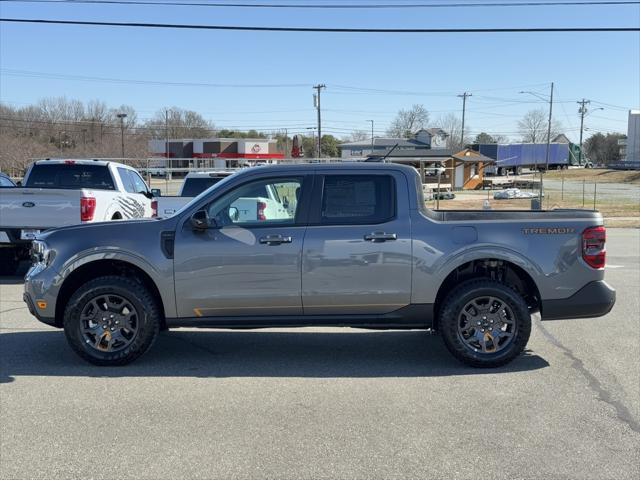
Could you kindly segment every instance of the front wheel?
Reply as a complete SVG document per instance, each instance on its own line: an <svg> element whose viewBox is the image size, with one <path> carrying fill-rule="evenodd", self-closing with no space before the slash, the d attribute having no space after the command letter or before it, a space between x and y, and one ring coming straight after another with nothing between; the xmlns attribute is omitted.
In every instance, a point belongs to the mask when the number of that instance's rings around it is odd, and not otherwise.
<svg viewBox="0 0 640 480"><path fill-rule="evenodd" d="M440 315L439 323L445 345L454 356L465 364L476 367L498 367L511 361L523 351L529 339L531 328L531 316L527 305L520 294L508 286L496 281L487 279L473 279L464 282L450 293L445 299Z"/></svg>
<svg viewBox="0 0 640 480"><path fill-rule="evenodd" d="M104 276L89 281L76 291L69 300L64 313L64 328L67 339L73 350L84 359L93 364L103 366L115 366L128 364L146 352L151 346L158 334L161 322L161 316L156 300L141 283L132 278L115 276Z"/></svg>

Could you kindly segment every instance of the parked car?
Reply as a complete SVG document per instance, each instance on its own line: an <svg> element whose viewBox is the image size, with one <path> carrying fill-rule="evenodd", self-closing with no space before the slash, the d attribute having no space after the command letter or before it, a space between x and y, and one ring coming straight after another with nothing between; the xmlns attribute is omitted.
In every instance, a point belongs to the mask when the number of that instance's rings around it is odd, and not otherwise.
<svg viewBox="0 0 640 480"><path fill-rule="evenodd" d="M0 274L6 275L15 273L20 260L28 258L31 241L40 233L51 228L75 224L149 217L157 215L157 206L145 182L135 169L120 163L92 160L40 160L31 165L23 180L23 187L0 190Z"/></svg>
<svg viewBox="0 0 640 480"><path fill-rule="evenodd" d="M455 199L455 195L453 192L449 191L445 191L443 192L434 192L432 196L435 201L435 199L444 200L450 200Z"/></svg>
<svg viewBox="0 0 640 480"><path fill-rule="evenodd" d="M16 187L16 185L11 178L7 175L1 172L0 173L0 188L9 188Z"/></svg>
<svg viewBox="0 0 640 480"><path fill-rule="evenodd" d="M198 196L171 217L154 221L116 222L65 227L41 234L33 246L34 264L26 276L24 298L31 313L44 323L64 329L69 344L79 356L97 365L121 365L133 361L150 348L161 329L181 326L239 328L311 326L346 326L382 329L432 329L441 333L448 350L459 360L476 367L495 367L511 361L523 351L530 337L532 312L539 312L543 320L601 316L612 310L616 292L604 281L606 235L601 214L592 210L512 211L435 211L425 208L419 174L410 166L364 163L279 165L240 171ZM296 194L289 204L293 214L286 217L265 212L264 218L236 217L233 205L249 191L267 186Z"/></svg>

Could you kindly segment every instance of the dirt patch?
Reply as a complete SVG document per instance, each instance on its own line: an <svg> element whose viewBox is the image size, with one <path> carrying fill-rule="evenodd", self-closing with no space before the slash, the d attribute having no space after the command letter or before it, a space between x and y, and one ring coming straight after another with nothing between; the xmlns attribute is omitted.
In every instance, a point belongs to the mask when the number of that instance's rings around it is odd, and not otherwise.
<svg viewBox="0 0 640 480"><path fill-rule="evenodd" d="M559 180L564 177L565 181L580 181L585 180L592 183L596 182L601 183L621 183L640 184L640 171L626 171L606 169L584 169L572 169L560 171L551 171L546 174L544 178L554 179Z"/></svg>

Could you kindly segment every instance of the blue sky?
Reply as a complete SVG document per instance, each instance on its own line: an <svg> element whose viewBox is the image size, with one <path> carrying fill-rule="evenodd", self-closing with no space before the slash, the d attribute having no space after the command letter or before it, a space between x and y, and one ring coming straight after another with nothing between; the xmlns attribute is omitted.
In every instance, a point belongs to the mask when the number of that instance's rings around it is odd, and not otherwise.
<svg viewBox="0 0 640 480"><path fill-rule="evenodd" d="M604 111L595 111L584 121L589 131L626 131L627 109L640 106L640 33L474 34L358 34L227 32L15 24L1 23L0 28L0 68L77 76L175 82L229 84L238 87L214 87L147 85L14 76L5 71L0 78L0 101L21 106L52 95L84 100L101 99L111 106L131 104L143 120L167 105L197 110L220 127L271 129L286 128L295 133L315 124L311 84L323 83L323 132L346 137L353 129L370 130L369 118L375 121L376 135L382 134L398 109L421 103L431 112L432 122L448 112L460 113L462 100L455 96L465 91L474 93L468 101L467 123L473 133L484 131L516 137L516 122L529 108L547 108L544 102L517 92L524 89L546 93L551 80L556 84L555 118L562 122L569 136L577 141L579 122L576 101L584 97L600 103ZM232 25L433 28L451 27L640 26L640 6L537 7L370 10L311 10L95 5L59 5L2 2L0 8L1 17ZM245 84L275 84L287 87L243 88ZM378 92L346 89L342 86L382 90Z"/></svg>

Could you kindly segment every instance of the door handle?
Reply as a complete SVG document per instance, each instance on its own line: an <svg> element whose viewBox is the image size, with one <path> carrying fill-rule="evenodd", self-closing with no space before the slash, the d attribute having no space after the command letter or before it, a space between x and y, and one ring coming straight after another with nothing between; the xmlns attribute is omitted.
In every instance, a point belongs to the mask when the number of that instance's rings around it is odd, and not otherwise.
<svg viewBox="0 0 640 480"><path fill-rule="evenodd" d="M398 235L394 233L378 232L373 232L364 236L364 240L374 242L374 243L381 242L396 240Z"/></svg>
<svg viewBox="0 0 640 480"><path fill-rule="evenodd" d="M277 234L279 235L268 235L259 239L259 243L269 245L279 245L285 243L292 243L292 236L284 236Z"/></svg>

